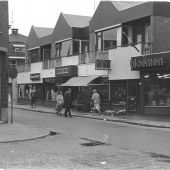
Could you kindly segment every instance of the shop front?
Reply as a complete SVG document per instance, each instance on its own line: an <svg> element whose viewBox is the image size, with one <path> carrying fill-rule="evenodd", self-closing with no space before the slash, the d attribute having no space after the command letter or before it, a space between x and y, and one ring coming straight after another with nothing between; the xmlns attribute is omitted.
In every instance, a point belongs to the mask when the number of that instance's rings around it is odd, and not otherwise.
<svg viewBox="0 0 170 170"><path fill-rule="evenodd" d="M133 57L131 60L131 69L134 70L139 70L140 72L140 77L141 77L139 85L140 87L140 94L139 92L140 98L140 106L139 106L141 115L142 114L161 115L170 115L170 52L166 52L162 53L152 54L150 55L137 57Z"/></svg>
<svg viewBox="0 0 170 170"><path fill-rule="evenodd" d="M79 108L84 111L90 111L90 105L92 94L93 89L95 89L97 90L99 94L101 99L101 103L105 102L103 101L108 101L108 85L106 84L102 84L104 81L105 83L108 78L109 77L105 77L94 75L92 76L82 76L70 78L67 82L61 85L61 87L66 88L71 88L72 90L72 97L73 97L72 101L72 105L76 108L78 109Z"/></svg>
<svg viewBox="0 0 170 170"><path fill-rule="evenodd" d="M32 73L34 74L30 74L30 80L27 80L27 83L21 84L19 82L18 87L18 103L29 104L30 104L30 95L31 87L35 88L36 90L36 94L37 102L38 106L39 104L42 105L43 103L43 87L41 75L40 73Z"/></svg>

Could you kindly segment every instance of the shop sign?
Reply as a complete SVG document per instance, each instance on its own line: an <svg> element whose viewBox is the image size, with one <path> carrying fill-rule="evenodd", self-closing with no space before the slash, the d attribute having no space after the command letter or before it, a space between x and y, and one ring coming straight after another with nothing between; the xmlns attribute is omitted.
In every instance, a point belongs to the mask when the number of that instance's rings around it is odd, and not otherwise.
<svg viewBox="0 0 170 170"><path fill-rule="evenodd" d="M164 58L160 57L156 57L152 58L132 58L130 62L131 67L132 71L133 69L136 70L134 69L148 68L157 67L161 67L165 65L166 64L166 60Z"/></svg>
<svg viewBox="0 0 170 170"><path fill-rule="evenodd" d="M102 60L99 59L95 60L95 69L98 70L109 70L110 68L110 60Z"/></svg>
<svg viewBox="0 0 170 170"><path fill-rule="evenodd" d="M71 76L69 77L77 76L77 66L73 65L69 65L71 66L56 67L55 69L55 73L56 77L60 77L63 76L61 77L65 76L63 77Z"/></svg>
<svg viewBox="0 0 170 170"><path fill-rule="evenodd" d="M30 74L30 80L34 81L35 80L40 80L40 73L33 73L35 74Z"/></svg>

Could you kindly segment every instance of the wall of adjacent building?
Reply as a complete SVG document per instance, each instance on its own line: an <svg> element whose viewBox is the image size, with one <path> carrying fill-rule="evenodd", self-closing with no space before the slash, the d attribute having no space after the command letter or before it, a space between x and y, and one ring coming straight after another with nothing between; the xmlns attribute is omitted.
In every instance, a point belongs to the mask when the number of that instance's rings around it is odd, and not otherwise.
<svg viewBox="0 0 170 170"><path fill-rule="evenodd" d="M8 52L7 54L8 48L8 2L6 1L0 1L0 120L2 120L7 121L8 119L8 66L7 68L8 62Z"/></svg>

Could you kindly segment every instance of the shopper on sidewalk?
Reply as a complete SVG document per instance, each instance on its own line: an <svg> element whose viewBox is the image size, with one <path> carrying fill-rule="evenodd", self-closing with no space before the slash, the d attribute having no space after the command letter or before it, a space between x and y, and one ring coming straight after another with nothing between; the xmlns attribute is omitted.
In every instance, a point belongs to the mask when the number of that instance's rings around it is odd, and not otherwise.
<svg viewBox="0 0 170 170"><path fill-rule="evenodd" d="M64 99L61 91L59 91L56 99L57 103L56 104L56 112L57 116L59 113L61 116L62 106L63 108Z"/></svg>
<svg viewBox="0 0 170 170"><path fill-rule="evenodd" d="M36 92L35 88L31 87L30 93L31 101L31 106L32 108L36 108Z"/></svg>
<svg viewBox="0 0 170 170"><path fill-rule="evenodd" d="M64 100L65 110L64 114L66 118L67 117L67 113L68 111L68 115L71 117L72 117L70 109L72 99L71 98L71 90L72 89L68 88L64 95Z"/></svg>
<svg viewBox="0 0 170 170"><path fill-rule="evenodd" d="M96 89L94 89L93 92L92 96L92 100L94 105L94 109L98 111L100 115L101 111L100 110L100 97Z"/></svg>

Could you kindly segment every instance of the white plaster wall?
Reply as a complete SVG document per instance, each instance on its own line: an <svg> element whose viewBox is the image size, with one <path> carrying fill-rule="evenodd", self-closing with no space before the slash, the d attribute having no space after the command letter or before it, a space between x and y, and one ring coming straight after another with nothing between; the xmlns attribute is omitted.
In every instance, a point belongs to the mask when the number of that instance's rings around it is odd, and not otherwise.
<svg viewBox="0 0 170 170"><path fill-rule="evenodd" d="M109 51L109 58L111 61L111 70L109 75L109 79L112 80L129 79L138 79L140 78L140 74L139 71L131 71L130 63L131 57L139 56L140 55L139 52L133 47L130 46L126 47L119 47L115 49ZM138 47L139 49L141 48L139 47Z"/></svg>
<svg viewBox="0 0 170 170"><path fill-rule="evenodd" d="M18 73L17 80L17 84L28 84L33 82L30 80L30 72L21 72L23 73Z"/></svg>
<svg viewBox="0 0 170 170"><path fill-rule="evenodd" d="M55 77L55 68L51 69L43 69L42 72L42 78L46 78Z"/></svg>
<svg viewBox="0 0 170 170"><path fill-rule="evenodd" d="M32 63L31 66L31 72L26 72L18 73L17 80L17 84L31 84L29 83L33 84L37 83L41 83L43 82L42 75L42 62L38 62L40 63ZM34 74L36 73L40 73L40 80L31 81L30 78L30 74Z"/></svg>
<svg viewBox="0 0 170 170"><path fill-rule="evenodd" d="M78 65L79 61L79 56L71 56L69 57L62 57L62 66L74 65Z"/></svg>
<svg viewBox="0 0 170 170"><path fill-rule="evenodd" d="M31 73L30 74L38 73L42 73L42 64L43 66L42 62L37 62L39 63L32 63L31 66Z"/></svg>
<svg viewBox="0 0 170 170"><path fill-rule="evenodd" d="M104 70L95 70L95 64L93 63L91 64L84 64L78 65L78 76L85 76L100 75L107 76L108 75L108 71Z"/></svg>

